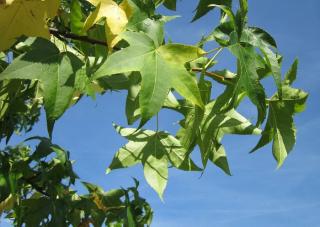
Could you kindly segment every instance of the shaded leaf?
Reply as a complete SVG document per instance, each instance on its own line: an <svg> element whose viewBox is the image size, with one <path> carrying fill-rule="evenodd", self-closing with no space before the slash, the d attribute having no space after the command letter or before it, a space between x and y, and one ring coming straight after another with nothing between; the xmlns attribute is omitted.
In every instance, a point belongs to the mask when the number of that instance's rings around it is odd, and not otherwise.
<svg viewBox="0 0 320 227"><path fill-rule="evenodd" d="M0 76L0 80L9 79L16 79L39 80L41 84L41 89L44 99L44 104L47 116L49 132L51 133L52 129L50 131L50 125L53 126L53 122L61 116L69 106L74 94L74 82L77 69L78 70L82 67L82 63L76 56L69 52L60 53L55 45L43 39L37 39L33 45L33 49L30 51L20 56L13 61Z"/></svg>
<svg viewBox="0 0 320 227"><path fill-rule="evenodd" d="M308 95L304 92L298 89L292 88L287 85L283 85L283 96L280 100L278 94L274 95L272 99L269 102L269 108L268 119L265 127L262 133L261 138L256 146L251 152L253 152L269 143L273 140L272 150L274 157L278 163L278 168L281 167L284 161L290 152L292 150L296 140L296 130L295 125L293 120L293 116L297 113L302 112L305 108L305 103L307 99Z"/></svg>
<svg viewBox="0 0 320 227"><path fill-rule="evenodd" d="M256 54L254 48L250 46L244 47L239 44L236 44L229 47L230 51L237 57L238 61L238 73L239 77L234 89L234 93L233 98L235 98L240 93L243 88L246 92L252 103L256 105L258 110L258 116L257 125L261 124L265 118L266 112L266 105L265 100L266 96L264 90L264 89L259 80L259 77L257 73L256 60Z"/></svg>
<svg viewBox="0 0 320 227"><path fill-rule="evenodd" d="M196 13L192 20L193 21L194 21L200 18L208 13L209 11L214 9L214 7L210 7L208 6L213 4L220 5L224 5L231 8L232 4L232 0L200 0L196 9Z"/></svg>
<svg viewBox="0 0 320 227"><path fill-rule="evenodd" d="M178 140L166 132L156 132L149 130L139 130L132 128L123 128L119 126L115 126L119 134L129 140L127 144L118 150L107 170L107 172L116 169L129 167L137 164L138 163L142 163L144 170L144 174L147 181L150 185L159 195L162 198L168 179L168 166L170 162L176 168L187 171L196 171L200 170L188 156L187 151L183 148Z"/></svg>
<svg viewBox="0 0 320 227"><path fill-rule="evenodd" d="M276 44L273 38L268 33L263 30L259 28L253 27L251 27L244 30L241 39L242 42L246 42L260 49L261 51L264 55L266 59L266 62L271 71L278 89L278 93L281 98L282 93L281 72L277 54L273 52L271 48L269 47L273 47L276 48Z"/></svg>

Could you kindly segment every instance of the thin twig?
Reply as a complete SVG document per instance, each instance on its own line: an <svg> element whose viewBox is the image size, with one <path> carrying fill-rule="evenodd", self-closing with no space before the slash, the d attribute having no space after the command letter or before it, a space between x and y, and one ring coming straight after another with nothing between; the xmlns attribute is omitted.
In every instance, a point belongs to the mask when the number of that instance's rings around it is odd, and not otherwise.
<svg viewBox="0 0 320 227"><path fill-rule="evenodd" d="M83 36L72 33L67 32L63 31L60 31L54 28L50 28L49 30L50 34L51 34L60 39L63 38L67 38L75 40L82 41L92 44L96 44L101 45L106 47L108 46L106 42L101 40L94 39L87 36Z"/></svg>
<svg viewBox="0 0 320 227"><path fill-rule="evenodd" d="M209 77L223 84L230 85L234 84L233 83L231 80L231 79L223 77L223 76L216 74L218 73L210 72L206 71L205 74ZM192 68L192 71L195 72L202 72L202 68Z"/></svg>
<svg viewBox="0 0 320 227"><path fill-rule="evenodd" d="M71 39L85 42L93 44L101 45L107 47L108 47L107 43L106 42L101 40L93 39L87 36L83 36L68 32L62 31L60 31L54 28L50 28L49 30L51 34L58 38L58 39L62 39L62 40L67 38ZM215 73L213 72L207 72L206 70L205 74L220 83L228 85L233 84L231 80ZM202 69L200 68L193 68L192 71L195 72L202 72ZM217 48L213 50L215 51L219 50L218 51L215 55L219 54L222 49L223 48Z"/></svg>

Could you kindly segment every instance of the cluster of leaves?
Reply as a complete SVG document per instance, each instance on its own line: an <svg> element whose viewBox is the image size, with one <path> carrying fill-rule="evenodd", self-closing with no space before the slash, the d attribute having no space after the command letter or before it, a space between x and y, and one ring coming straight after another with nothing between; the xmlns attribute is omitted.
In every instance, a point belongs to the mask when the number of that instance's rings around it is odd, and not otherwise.
<svg viewBox="0 0 320 227"><path fill-rule="evenodd" d="M76 225L89 221L98 226L103 222L115 222L129 226L149 224L152 215L149 206L138 195L136 188L106 193L98 187L86 184L90 194L86 196L78 196L68 187L76 180L68 156L58 147L52 144L54 124L67 110L85 96L95 97L96 93L103 94L110 90L127 91L126 114L128 125L141 121L136 128L125 128L115 125L116 132L130 141L117 151L107 171L128 167L141 163L148 183L162 198L168 179L168 166L187 171L204 171L209 161L220 168L227 174L231 174L222 140L226 134L249 135L262 135L253 152L273 141L272 152L280 167L295 144L296 132L293 120L293 115L304 110L307 94L301 90L291 87L297 75L297 59L285 76L281 75L282 56L278 53L276 41L264 29L248 26L248 0L239 0L239 9L234 12L232 0L199 0L193 21L198 20L212 10L221 10L218 26L195 45L186 45L169 41L165 36L164 25L175 18L158 14L157 7L162 5L171 10L176 10L176 0L60 0L33 0L0 1L0 52L0 63L1 109L0 113L1 137L9 140L13 132L29 131L38 119L41 106L45 109L49 139L42 140L39 146L47 145L45 156L56 153L57 157L42 167L39 161L43 156L34 158L28 149L22 147L1 151L3 173L3 179L9 179L9 169L23 159L24 169L18 168L20 172L13 190L10 183L2 184L1 198L2 204L14 204L9 213L17 224L28 223L29 217L24 204L47 204L44 214L36 216L36 224L65 223ZM158 123L155 131L143 129L147 122L158 114L163 107L181 114L180 128L175 135L158 129ZM227 69L217 70L219 66L218 57L222 51L229 51L237 60L237 72L232 72ZM256 122L252 123L237 111L239 105L247 96L257 110ZM262 81L272 75L277 92L271 97L267 97ZM36 181L26 182L25 178L35 171L52 173ZM211 94L213 82L225 86L224 92L216 97ZM197 147L200 151L202 166L198 167L190 157ZM205 50L209 42L216 42L217 48L210 50ZM109 210L109 200L114 201L118 210ZM9 54L13 54L13 61L9 63L4 57ZM56 213L56 205L64 208L62 213ZM70 215L75 209L79 210L77 218ZM135 199L129 200L129 193L133 193ZM70 184L62 184L67 177Z"/></svg>
<svg viewBox="0 0 320 227"><path fill-rule="evenodd" d="M120 225L129 226L142 226L145 224L150 224L152 217L152 212L145 200L140 197L137 189L139 184L136 180L136 186L131 188L113 190L105 192L99 187L89 183L82 182L89 194L79 195L72 187L78 178L72 168L72 163L69 159L69 153L58 146L51 143L50 139L38 137L40 138L31 138L27 140L41 140L34 151L28 146L21 144L15 147L6 147L0 154L0 167L1 171L0 176L0 213L7 213L6 218L13 219L14 226L89 226L90 223L96 226L100 226L104 224L108 226L116 226Z"/></svg>

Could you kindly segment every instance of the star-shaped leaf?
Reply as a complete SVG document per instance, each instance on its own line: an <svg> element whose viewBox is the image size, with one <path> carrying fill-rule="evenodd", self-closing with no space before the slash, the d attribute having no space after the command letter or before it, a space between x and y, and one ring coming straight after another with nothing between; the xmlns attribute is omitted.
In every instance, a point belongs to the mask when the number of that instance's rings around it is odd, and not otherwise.
<svg viewBox="0 0 320 227"><path fill-rule="evenodd" d="M47 25L47 19L52 18L56 15L59 5L59 0L30 0L32 1L24 0L13 0L6 3L0 2L0 51L8 49L16 40L20 35L41 37L49 39L50 36Z"/></svg>
<svg viewBox="0 0 320 227"><path fill-rule="evenodd" d="M292 150L296 140L296 129L294 124L293 117L296 113L302 112L305 108L305 104L308 96L308 94L301 90L290 87L290 84L295 80L297 71L297 61L295 61L288 73L282 85L282 99L280 99L278 93L273 96L269 102L269 108L268 119L260 140L256 146L252 151L253 152L269 143L273 140L272 150L274 156L278 163L278 168L281 167L288 154Z"/></svg>
<svg viewBox="0 0 320 227"><path fill-rule="evenodd" d="M120 40L117 36L122 32L123 32L128 22L128 18L130 15L130 9L127 4L119 5L115 2L111 0L87 0L92 4L97 7L88 17L85 22L84 26L84 30L87 30L102 19L105 19L105 29L108 47L110 51L114 45Z"/></svg>
<svg viewBox="0 0 320 227"><path fill-rule="evenodd" d="M41 91L43 95L45 108L47 116L49 134L51 133L54 121L60 117L69 106L75 91L74 85L76 72L82 67L83 63L73 54L69 52L60 52L58 48L51 42L39 38L31 45L32 50L18 57L1 73L0 78L1 80L8 79L18 79L39 80L41 83Z"/></svg>
<svg viewBox="0 0 320 227"><path fill-rule="evenodd" d="M237 112L236 110L232 109L226 112L221 112L219 104L214 100L206 105L204 113L200 116L196 113L196 108L194 107L187 113L186 120L183 125L178 134L180 139L183 143L188 145L193 144L193 146L198 145L201 153L202 163L205 168L209 160L224 171L226 173L230 175L230 172L225 150L221 144L222 139L225 134L241 134L243 135L260 134L261 130L253 126L250 121Z"/></svg>
<svg viewBox="0 0 320 227"><path fill-rule="evenodd" d="M170 89L173 88L181 95L202 108L203 105L195 77L183 67L185 63L199 57L204 53L200 48L178 44L169 44L157 46L152 38L143 33L135 32L126 32L120 35L124 39L131 45L111 55L97 71L94 76L95 79L114 74L136 71L141 72L142 80L141 89L139 99L142 119L141 124L142 125L158 112L161 108L167 96Z"/></svg>
<svg viewBox="0 0 320 227"><path fill-rule="evenodd" d="M197 167L189 157L187 152L176 138L165 132L157 132L149 130L139 130L132 128L123 128L119 126L115 126L118 133L129 140L127 144L118 150L114 157L112 162L109 166L107 173L115 169L126 168L142 162L145 177L150 186L158 193L161 198L166 187L168 179L168 166L170 162L175 168L187 171L197 171L202 169Z"/></svg>

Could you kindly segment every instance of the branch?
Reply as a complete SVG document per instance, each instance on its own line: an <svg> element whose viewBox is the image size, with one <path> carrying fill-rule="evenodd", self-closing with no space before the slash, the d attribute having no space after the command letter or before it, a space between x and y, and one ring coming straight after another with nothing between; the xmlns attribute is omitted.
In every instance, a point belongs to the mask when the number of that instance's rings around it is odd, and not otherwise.
<svg viewBox="0 0 320 227"><path fill-rule="evenodd" d="M216 73L212 72L210 72L206 71L205 74L206 75L211 78L220 83L227 85L231 85L233 84L232 79L228 78L226 78ZM192 71L195 72L202 72L202 69L200 68L192 68Z"/></svg>
<svg viewBox="0 0 320 227"><path fill-rule="evenodd" d="M54 36L60 39L63 38L67 38L80 41L86 42L92 44L96 44L101 45L106 47L108 46L106 42L101 40L93 39L87 36L83 36L72 33L67 32L63 31L60 31L54 28L49 28L49 32Z"/></svg>
<svg viewBox="0 0 320 227"><path fill-rule="evenodd" d="M59 31L59 30L54 28L50 28L49 30L50 34L51 34L58 38L63 40L63 39L67 38L80 41L86 42L92 44L102 45L103 46L108 47L108 46L106 42L101 40L93 39L87 36L83 36L68 32L63 31ZM233 83L230 78L226 78L213 72L205 72L206 75L218 82L227 85L232 85ZM202 69L200 68L193 68L192 71L195 72L202 72Z"/></svg>

